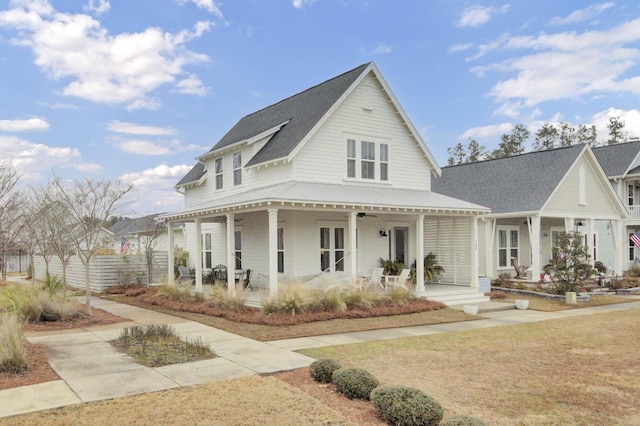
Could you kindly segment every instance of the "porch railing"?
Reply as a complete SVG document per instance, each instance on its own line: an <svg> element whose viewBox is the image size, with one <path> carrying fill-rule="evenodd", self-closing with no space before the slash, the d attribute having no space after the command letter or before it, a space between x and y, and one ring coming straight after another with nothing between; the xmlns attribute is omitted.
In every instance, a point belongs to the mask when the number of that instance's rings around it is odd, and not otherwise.
<svg viewBox="0 0 640 426"><path fill-rule="evenodd" d="M636 219L640 220L640 205L631 205L633 206L628 206L628 209L630 216L631 219Z"/></svg>

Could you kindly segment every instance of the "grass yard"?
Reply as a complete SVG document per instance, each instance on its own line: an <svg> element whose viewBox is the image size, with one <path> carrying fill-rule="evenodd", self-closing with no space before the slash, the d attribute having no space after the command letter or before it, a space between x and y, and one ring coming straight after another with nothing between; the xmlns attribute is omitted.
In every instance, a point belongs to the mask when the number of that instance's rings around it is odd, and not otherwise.
<svg viewBox="0 0 640 426"><path fill-rule="evenodd" d="M552 300L539 297L507 293L506 298L498 299L493 299L494 302L499 302L513 304L516 299L524 299L529 300L529 309L541 311L550 312L606 305L633 302L638 300L638 299L626 296L626 297L610 295L600 295L592 296L588 302L580 302L574 305L567 304L562 300Z"/></svg>
<svg viewBox="0 0 640 426"><path fill-rule="evenodd" d="M301 352L314 358L331 357L345 366L355 366L367 369L385 384L401 384L421 389L437 399L445 408L447 414L469 414L480 418L492 425L640 425L640 356L640 341L637 337L640 325L640 309L521 325L417 337L307 350Z"/></svg>

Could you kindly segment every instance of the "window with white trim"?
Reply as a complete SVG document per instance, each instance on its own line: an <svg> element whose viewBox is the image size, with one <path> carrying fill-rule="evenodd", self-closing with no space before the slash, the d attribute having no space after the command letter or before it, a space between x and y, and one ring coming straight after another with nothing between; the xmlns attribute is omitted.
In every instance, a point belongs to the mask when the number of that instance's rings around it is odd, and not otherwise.
<svg viewBox="0 0 640 426"><path fill-rule="evenodd" d="M223 158L217 158L215 161L214 165L215 173L215 186L216 190L224 188L223 187Z"/></svg>
<svg viewBox="0 0 640 426"><path fill-rule="evenodd" d="M234 232L234 244L235 266L235 270L242 270L242 231L236 229Z"/></svg>
<svg viewBox="0 0 640 426"><path fill-rule="evenodd" d="M235 187L242 184L242 152L235 152L232 157L233 161L233 181Z"/></svg>
<svg viewBox="0 0 640 426"><path fill-rule="evenodd" d="M385 182L389 180L389 144L367 138L361 139L353 137L346 138L346 165L345 176L350 179Z"/></svg>
<svg viewBox="0 0 640 426"><path fill-rule="evenodd" d="M511 258L514 257L519 260L519 227L499 227L497 231L498 233L498 268L508 268L511 264Z"/></svg>
<svg viewBox="0 0 640 426"><path fill-rule="evenodd" d="M212 233L205 233L201 236L203 237L202 242L203 263L202 264L203 268L212 268Z"/></svg>
<svg viewBox="0 0 640 426"><path fill-rule="evenodd" d="M631 239L631 238L634 234L635 233L631 232L628 234L629 236L628 244L629 256L628 260L631 261L635 261L636 256L635 255L635 249L636 249L635 245Z"/></svg>
<svg viewBox="0 0 640 426"><path fill-rule="evenodd" d="M345 228L341 227L320 227L320 267L322 272L343 272L345 269L345 263L344 259L345 255Z"/></svg>
<svg viewBox="0 0 640 426"><path fill-rule="evenodd" d="M277 231L277 267L278 273L284 273L284 228L278 228Z"/></svg>
<svg viewBox="0 0 640 426"><path fill-rule="evenodd" d="M635 205L634 198L634 185L630 184L632 185L628 185L628 206L632 206Z"/></svg>

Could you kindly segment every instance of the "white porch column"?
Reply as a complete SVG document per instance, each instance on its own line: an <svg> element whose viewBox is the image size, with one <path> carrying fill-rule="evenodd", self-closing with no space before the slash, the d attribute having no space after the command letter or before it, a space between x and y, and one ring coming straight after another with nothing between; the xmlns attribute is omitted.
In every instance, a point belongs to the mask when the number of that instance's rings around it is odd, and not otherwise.
<svg viewBox="0 0 640 426"><path fill-rule="evenodd" d="M424 215L418 215L416 221L416 293L421 293L425 292L424 271L424 259L425 255L424 242Z"/></svg>
<svg viewBox="0 0 640 426"><path fill-rule="evenodd" d="M278 229L277 227L278 209L268 209L268 241L269 263L269 296L275 299L278 295L278 265L277 260L278 238Z"/></svg>
<svg viewBox="0 0 640 426"><path fill-rule="evenodd" d="M615 255L614 259L615 265L615 271L616 275L622 275L623 271L627 269L625 259L627 259L628 254L626 254L628 249L629 240L624 222L623 220L614 220L612 224L612 233L614 236Z"/></svg>
<svg viewBox="0 0 640 426"><path fill-rule="evenodd" d="M196 235L196 248L195 271L195 289L198 293L202 291L202 244L201 223L201 219L195 219Z"/></svg>
<svg viewBox="0 0 640 426"><path fill-rule="evenodd" d="M573 218L566 218L564 219L565 225L565 232L568 233L574 231L575 227L574 228L575 219Z"/></svg>
<svg viewBox="0 0 640 426"><path fill-rule="evenodd" d="M590 256L589 264L593 266L596 260L593 254L594 254L593 245L595 237L595 219L587 219L587 240L588 252Z"/></svg>
<svg viewBox="0 0 640 426"><path fill-rule="evenodd" d="M494 246L496 231L496 219L486 219L486 224L485 228L486 238L485 240L486 244L486 275L491 278L494 278L494 256L495 250Z"/></svg>
<svg viewBox="0 0 640 426"><path fill-rule="evenodd" d="M227 280L228 294L232 296L236 296L235 277L235 237L234 214L226 214L226 224L227 264Z"/></svg>
<svg viewBox="0 0 640 426"><path fill-rule="evenodd" d="M531 265L532 277L535 282L539 279L541 271L541 247L540 242L541 220L540 216L529 216L530 224L530 228L529 226L530 234L531 261Z"/></svg>
<svg viewBox="0 0 640 426"><path fill-rule="evenodd" d="M357 251L356 247L357 231L357 212L352 211L349 214L348 233L349 231L349 246L348 250L350 254L350 279L352 283L355 283L358 277L357 270Z"/></svg>
<svg viewBox="0 0 640 426"><path fill-rule="evenodd" d="M470 237L471 243L470 270L471 268L470 284L471 288L478 289L479 287L479 283L478 279L479 271L478 264L479 266L478 243L478 217L474 215L470 220L471 224L471 233Z"/></svg>
<svg viewBox="0 0 640 426"><path fill-rule="evenodd" d="M167 278L167 282L169 286L175 286L174 265L174 241L173 222L167 222L166 224L168 232L168 244L169 246L168 251L167 266L168 264L167 273L168 273Z"/></svg>

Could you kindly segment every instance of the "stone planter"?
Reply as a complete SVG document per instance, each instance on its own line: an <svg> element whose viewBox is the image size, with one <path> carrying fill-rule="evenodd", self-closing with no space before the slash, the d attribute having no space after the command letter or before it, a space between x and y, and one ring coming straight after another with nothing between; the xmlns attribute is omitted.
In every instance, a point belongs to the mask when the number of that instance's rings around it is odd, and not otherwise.
<svg viewBox="0 0 640 426"><path fill-rule="evenodd" d="M524 310L528 309L529 304L529 300L523 299L516 299L515 301L515 305L516 309L520 310Z"/></svg>
<svg viewBox="0 0 640 426"><path fill-rule="evenodd" d="M577 293L575 292L566 292L565 296L566 300L565 299L566 304L577 304Z"/></svg>
<svg viewBox="0 0 640 426"><path fill-rule="evenodd" d="M478 313L478 305L463 305L463 312L469 315L477 315Z"/></svg>

